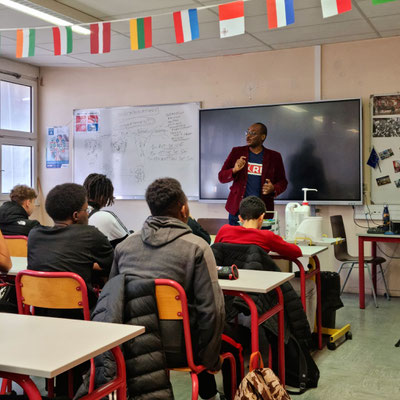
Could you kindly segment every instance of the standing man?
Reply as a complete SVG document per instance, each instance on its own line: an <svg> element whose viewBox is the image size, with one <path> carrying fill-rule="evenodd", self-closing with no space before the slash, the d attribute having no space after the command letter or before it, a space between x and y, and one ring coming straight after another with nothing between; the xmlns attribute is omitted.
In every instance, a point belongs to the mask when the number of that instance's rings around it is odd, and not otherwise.
<svg viewBox="0 0 400 400"><path fill-rule="evenodd" d="M267 136L267 128L263 123L257 122L250 126L245 133L247 145L233 148L218 175L220 183L227 183L233 181L226 204L226 209L229 213L229 223L232 225L238 225L238 215L239 205L242 199L249 196L256 196L260 198L264 201L267 211L274 211L274 198L286 190L287 184L284 167L280 153L263 147L263 143Z"/></svg>

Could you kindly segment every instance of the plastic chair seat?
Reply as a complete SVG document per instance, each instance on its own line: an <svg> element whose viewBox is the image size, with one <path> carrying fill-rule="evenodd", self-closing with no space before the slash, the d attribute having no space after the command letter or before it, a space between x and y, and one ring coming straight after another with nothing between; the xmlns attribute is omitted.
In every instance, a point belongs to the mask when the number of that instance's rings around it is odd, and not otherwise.
<svg viewBox="0 0 400 400"><path fill-rule="evenodd" d="M386 259L382 257L379 256L374 258L371 256L365 256L364 259L365 263L372 264L372 263L377 264L381 264L387 261L386 260ZM343 262L351 262L358 263L359 258L356 256L352 256L348 254L346 257L336 257L337 260Z"/></svg>

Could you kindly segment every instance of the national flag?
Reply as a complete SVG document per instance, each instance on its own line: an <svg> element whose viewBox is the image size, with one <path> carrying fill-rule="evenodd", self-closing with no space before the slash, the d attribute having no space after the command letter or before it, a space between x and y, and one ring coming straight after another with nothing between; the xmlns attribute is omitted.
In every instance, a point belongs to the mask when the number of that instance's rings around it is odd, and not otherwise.
<svg viewBox="0 0 400 400"><path fill-rule="evenodd" d="M397 1L395 0L372 0L372 4L375 5L381 4L393 1Z"/></svg>
<svg viewBox="0 0 400 400"><path fill-rule="evenodd" d="M25 28L27 29L17 29L17 36L16 57L18 58L34 56L35 52L35 29Z"/></svg>
<svg viewBox="0 0 400 400"><path fill-rule="evenodd" d="M73 43L72 36L72 30L71 26L62 26L58 27L52 27L53 32L54 48L54 55L61 55L68 54L72 52Z"/></svg>
<svg viewBox="0 0 400 400"><path fill-rule="evenodd" d="M323 18L325 18L340 14L351 10L352 8L351 0L321 0L321 4L322 8Z"/></svg>
<svg viewBox="0 0 400 400"><path fill-rule="evenodd" d="M371 166L372 168L376 168L376 166L379 166L379 157L375 149L373 148L372 148L368 161L367 160L367 165Z"/></svg>
<svg viewBox="0 0 400 400"><path fill-rule="evenodd" d="M245 33L244 10L244 1L237 1L227 4L219 5L219 14L220 36L221 38L233 36L243 34Z"/></svg>
<svg viewBox="0 0 400 400"><path fill-rule="evenodd" d="M293 0L267 0L267 5L268 25L269 29L272 29L289 25L295 23L294 11Z"/></svg>
<svg viewBox="0 0 400 400"><path fill-rule="evenodd" d="M152 17L144 17L146 18L130 19L130 30L131 46L131 50L135 50L152 47Z"/></svg>
<svg viewBox="0 0 400 400"><path fill-rule="evenodd" d="M111 22L102 22L100 23L91 24L90 27L91 34L90 41L90 50L91 54L99 54L106 53L110 52L111 36Z"/></svg>
<svg viewBox="0 0 400 400"><path fill-rule="evenodd" d="M197 9L190 9L188 10L179 11L173 13L174 24L175 30L176 42L179 43L191 41L199 38L199 30Z"/></svg>

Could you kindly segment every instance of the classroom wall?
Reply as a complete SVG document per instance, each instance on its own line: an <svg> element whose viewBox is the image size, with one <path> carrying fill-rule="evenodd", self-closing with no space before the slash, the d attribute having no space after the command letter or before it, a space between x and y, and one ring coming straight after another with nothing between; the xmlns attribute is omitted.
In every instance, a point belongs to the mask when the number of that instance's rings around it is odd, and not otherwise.
<svg viewBox="0 0 400 400"><path fill-rule="evenodd" d="M314 100L315 87L321 84L321 99L362 97L364 112L364 156L368 154L369 136L369 114L368 107L369 95L375 93L391 93L399 91L400 53L400 37L321 46L321 82L315 81L319 74L315 69L315 58L318 54L313 47L228 56L147 65L113 68L40 68L41 84L39 88L39 178L45 194L56 184L72 180L72 168L58 169L45 169L46 127L56 125L69 125L72 129L72 110L79 108L155 104L200 101L205 108ZM114 209L130 229L138 230L149 212L144 201L122 200L115 203ZM329 215L342 214L345 220L350 251L357 254L356 232L362 228L354 226L351 207L325 206L318 209L324 220L323 230L330 236ZM194 217L226 217L224 205L190 202L191 212ZM400 282L399 261L388 262L387 275L392 295L400 295ZM331 250L321 258L323 269L335 271L338 267ZM350 291L358 291L357 280L355 275L346 288ZM281 227L284 227L284 206L277 206L281 220ZM392 253L396 247L381 245L385 252ZM369 182L368 170L364 178ZM380 293L382 285L378 282Z"/></svg>

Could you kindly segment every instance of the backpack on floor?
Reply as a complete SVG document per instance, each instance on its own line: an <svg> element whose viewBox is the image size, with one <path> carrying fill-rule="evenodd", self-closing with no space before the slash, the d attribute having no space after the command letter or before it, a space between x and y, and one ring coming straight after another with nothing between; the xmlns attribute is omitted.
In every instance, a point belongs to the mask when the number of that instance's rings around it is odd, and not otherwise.
<svg viewBox="0 0 400 400"><path fill-rule="evenodd" d="M241 382L235 395L234 400L290 400L290 397L272 370L268 368L263 368L259 369L255 369L247 374Z"/></svg>

